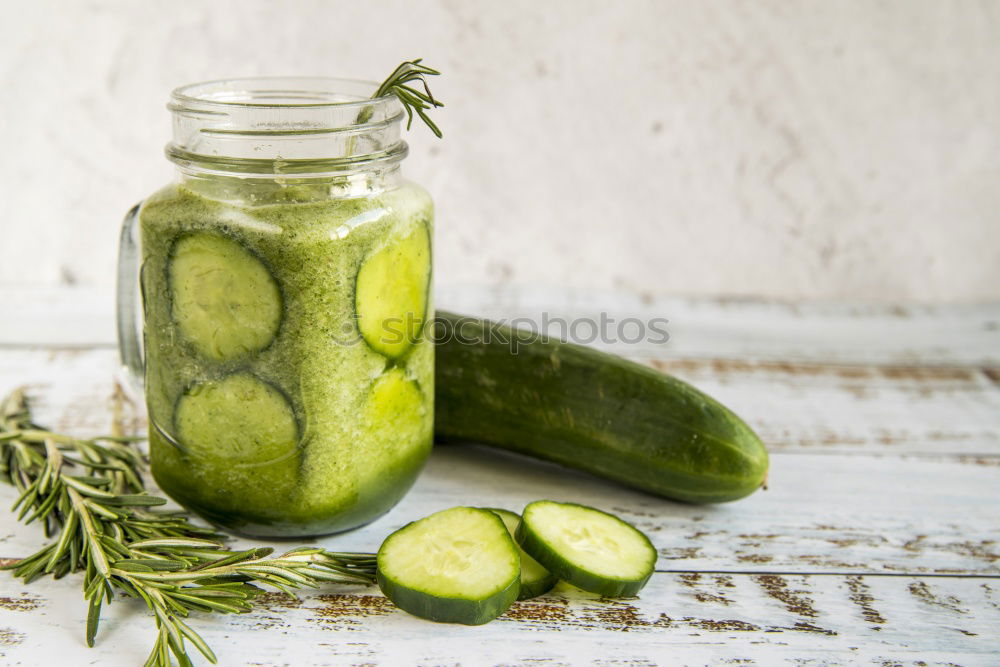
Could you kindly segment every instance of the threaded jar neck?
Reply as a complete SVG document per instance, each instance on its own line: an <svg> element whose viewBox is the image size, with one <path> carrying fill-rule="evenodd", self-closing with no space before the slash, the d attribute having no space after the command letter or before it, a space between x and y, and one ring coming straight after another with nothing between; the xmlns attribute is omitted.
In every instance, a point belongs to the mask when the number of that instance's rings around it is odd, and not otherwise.
<svg viewBox="0 0 1000 667"><path fill-rule="evenodd" d="M216 175L226 177L315 179L395 172L409 149L400 136L404 110L394 95L370 99L379 84L367 81L316 77L262 77L224 80L192 84L174 90L168 107L173 117L173 138L166 148L167 157L178 166L183 174L196 177Z"/></svg>

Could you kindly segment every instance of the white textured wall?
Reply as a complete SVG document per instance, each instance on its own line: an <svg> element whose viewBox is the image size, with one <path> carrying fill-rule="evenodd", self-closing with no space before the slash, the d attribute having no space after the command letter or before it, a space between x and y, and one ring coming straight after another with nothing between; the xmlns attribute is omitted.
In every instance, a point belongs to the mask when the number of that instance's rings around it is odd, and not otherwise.
<svg viewBox="0 0 1000 667"><path fill-rule="evenodd" d="M439 143L423 130L412 133L408 174L431 189L439 205L438 283L540 283L603 288L630 287L682 294L737 294L794 297L950 300L1000 299L1000 2L641 2L297 1L31 2L4 0L0 37L0 284L76 282L112 286L118 218L132 203L170 178L171 168L161 154L170 126L164 104L171 87L198 80L243 75L296 73L380 78L401 59L422 56L445 72L433 88L449 105L437 115L446 135Z"/></svg>

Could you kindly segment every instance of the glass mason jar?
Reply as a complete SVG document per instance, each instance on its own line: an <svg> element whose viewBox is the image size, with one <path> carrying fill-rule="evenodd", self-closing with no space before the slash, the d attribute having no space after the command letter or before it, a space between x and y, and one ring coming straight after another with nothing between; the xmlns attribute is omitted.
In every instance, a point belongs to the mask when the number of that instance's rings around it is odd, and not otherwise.
<svg viewBox="0 0 1000 667"><path fill-rule="evenodd" d="M432 320L431 287L432 201L424 189L401 178L400 163L408 151L400 136L403 109L393 95L370 100L375 83L319 78L260 78L195 84L174 91L169 107L173 115L173 138L165 153L177 167L178 179L141 202L125 217L119 261L119 343L124 364L143 385L148 412L151 471L159 486L176 501L225 529L256 536L305 536L343 531L367 523L391 508L411 486L431 450L433 423L433 346L423 324ZM142 337L138 333L138 301L142 300Z"/></svg>

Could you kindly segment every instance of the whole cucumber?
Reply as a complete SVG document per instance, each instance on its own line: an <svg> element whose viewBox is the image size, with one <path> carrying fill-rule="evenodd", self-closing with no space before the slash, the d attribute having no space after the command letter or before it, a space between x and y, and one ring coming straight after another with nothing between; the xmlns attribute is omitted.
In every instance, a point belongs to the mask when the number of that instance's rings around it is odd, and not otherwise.
<svg viewBox="0 0 1000 667"><path fill-rule="evenodd" d="M739 417L718 402L683 381L631 361L579 345L541 338L484 320L438 311L435 380L435 436L442 441L474 441L566 465L663 497L695 503L723 502L743 498L763 485L768 469L768 454L761 440Z"/></svg>

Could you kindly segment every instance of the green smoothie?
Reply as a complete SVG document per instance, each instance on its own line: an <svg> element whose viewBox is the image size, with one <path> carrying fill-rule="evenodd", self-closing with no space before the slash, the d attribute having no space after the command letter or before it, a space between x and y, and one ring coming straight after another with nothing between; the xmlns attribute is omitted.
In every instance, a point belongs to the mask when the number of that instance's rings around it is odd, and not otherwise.
<svg viewBox="0 0 1000 667"><path fill-rule="evenodd" d="M433 348L426 325L434 315L430 303L432 203L425 191L410 183L358 197L331 197L329 186L283 184L276 181L222 186L205 179L167 187L143 202L139 215L142 250L141 280L145 322L145 382L153 475L163 490L183 505L226 528L251 535L310 535L343 531L371 521L394 505L412 484L431 449L433 421Z"/></svg>

